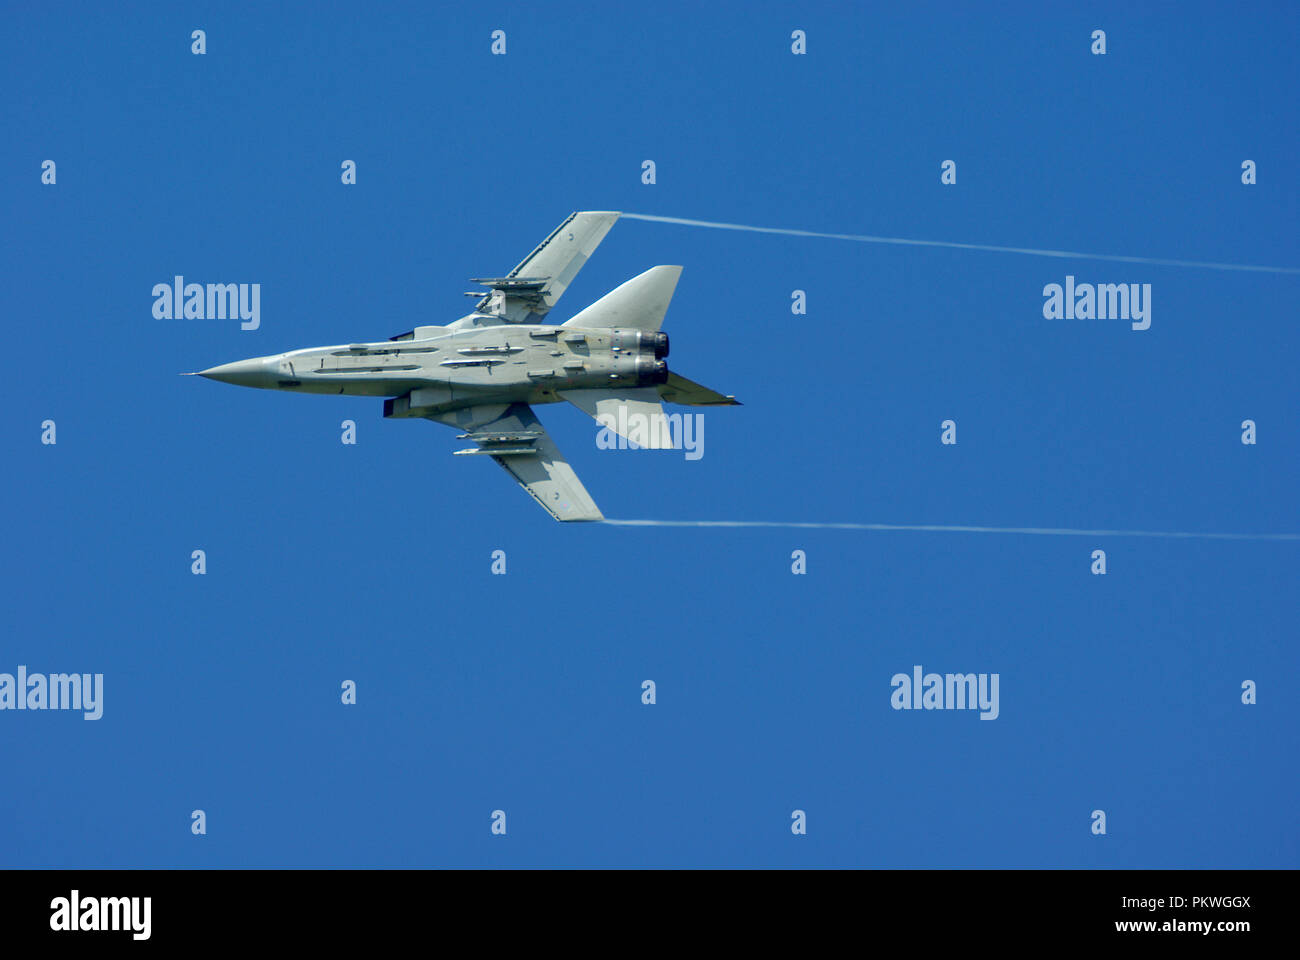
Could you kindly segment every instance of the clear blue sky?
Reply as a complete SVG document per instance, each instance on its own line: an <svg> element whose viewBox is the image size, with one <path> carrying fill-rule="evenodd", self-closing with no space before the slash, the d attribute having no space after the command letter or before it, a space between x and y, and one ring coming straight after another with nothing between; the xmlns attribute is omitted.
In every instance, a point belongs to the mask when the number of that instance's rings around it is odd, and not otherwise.
<svg viewBox="0 0 1300 960"><path fill-rule="evenodd" d="M1296 867L1298 543L835 531L647 529L555 524L491 462L453 456L454 432L425 422L382 421L379 400L275 395L176 375L248 356L384 337L465 313L467 278L507 271L573 209L608 209L793 228L1300 267L1294 6L1108 4L1089 12L1023 5L678 4L275 5L16 5L2 38L6 333L3 671L104 673L104 716L0 711L0 866L797 866ZM565 404L537 411L608 517L845 521L1296 533L1299 278L756 235L620 220L552 316L560 321L651 264L685 265L667 321L674 369L746 403L706 413L705 456L596 450L592 420ZM1000 674L1000 716L890 709L890 677L913 668ZM260 282L261 329L243 333L235 321L153 319L151 287L178 274L199 282ZM1044 320L1042 287L1065 279L1152 284L1151 329L1116 320ZM939 444L940 421L958 422L957 446ZM190 835L190 811L207 811L208 835ZM489 575L492 550L507 551L508 574ZM489 834L493 809L507 811L507 836ZM808 315L790 314L793 289L807 290ZM357 421L357 445L339 443L341 420ZM808 55L789 52L794 28L807 30ZM207 551L207 575L190 574L191 550ZM791 835L792 810L807 811L808 835ZM1107 550L1108 574L1089 574L1095 548ZM495 28L507 31L507 55L488 53ZM1107 55L1088 52L1095 28L1107 30ZM1092 810L1106 810L1108 835L1091 835ZM807 551L808 574L791 575L792 550ZM342 160L358 163L357 185L340 184ZM339 703L343 680L358 684L358 705ZM189 53L194 28L207 31L207 54ZM1239 442L1245 418L1257 421L1258 444ZM1258 704L1240 703L1242 681L1258 683ZM957 185L939 183L945 159L957 161ZM1257 162L1258 184L1239 182L1244 159ZM45 419L57 422L57 445L39 443ZM657 682L657 704L639 702L644 679ZM39 183L45 159L57 162L57 184Z"/></svg>

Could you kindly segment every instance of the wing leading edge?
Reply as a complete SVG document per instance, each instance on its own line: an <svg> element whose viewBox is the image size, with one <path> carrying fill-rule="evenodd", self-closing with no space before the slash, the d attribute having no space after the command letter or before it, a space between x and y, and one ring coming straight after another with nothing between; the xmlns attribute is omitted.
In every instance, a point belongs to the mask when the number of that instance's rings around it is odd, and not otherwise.
<svg viewBox="0 0 1300 960"><path fill-rule="evenodd" d="M493 291L478 302L475 309L479 314L499 317L501 322L518 323L522 322L537 323L551 310L619 217L620 213L609 211L574 212L512 270L501 278L478 278L473 281L489 287Z"/></svg>

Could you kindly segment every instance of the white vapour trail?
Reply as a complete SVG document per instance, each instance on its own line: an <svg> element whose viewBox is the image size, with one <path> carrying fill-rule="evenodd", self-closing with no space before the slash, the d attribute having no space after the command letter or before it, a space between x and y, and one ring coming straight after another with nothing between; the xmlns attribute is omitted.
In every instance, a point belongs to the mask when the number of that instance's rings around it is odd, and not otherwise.
<svg viewBox="0 0 1300 960"><path fill-rule="evenodd" d="M1300 267L1284 267L1117 255L946 241L926 240L866 235L830 233L793 229L764 227L624 212L621 217L639 220L710 228L882 244L948 248L1060 258L1085 259L1163 266L1199 268L1292 275L1300 274Z"/></svg>
<svg viewBox="0 0 1300 960"><path fill-rule="evenodd" d="M1087 529L928 524L898 524L839 522L755 521L613 519L607 518L604 523L621 526L734 528L781 528L826 529L869 531L904 531L1013 534L1034 535L1110 537L1135 537L1181 539L1300 541L1300 533L1234 533Z"/></svg>

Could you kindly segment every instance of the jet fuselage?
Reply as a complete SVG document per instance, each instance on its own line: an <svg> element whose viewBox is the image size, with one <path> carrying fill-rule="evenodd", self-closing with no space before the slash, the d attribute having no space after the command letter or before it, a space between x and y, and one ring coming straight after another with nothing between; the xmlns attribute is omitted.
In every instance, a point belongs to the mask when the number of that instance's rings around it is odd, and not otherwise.
<svg viewBox="0 0 1300 960"><path fill-rule="evenodd" d="M489 402L551 403L561 401L560 390L658 385L667 381L668 336L661 332L548 325L496 325L458 329L424 328L408 339L318 347L234 362L202 371L201 376L233 384L293 392L398 398L385 405L385 416L411 416Z"/></svg>

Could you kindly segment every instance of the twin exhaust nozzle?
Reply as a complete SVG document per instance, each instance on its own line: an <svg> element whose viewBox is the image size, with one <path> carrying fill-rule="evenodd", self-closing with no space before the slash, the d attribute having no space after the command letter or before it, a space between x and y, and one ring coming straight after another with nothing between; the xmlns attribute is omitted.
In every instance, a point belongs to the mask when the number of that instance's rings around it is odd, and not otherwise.
<svg viewBox="0 0 1300 960"><path fill-rule="evenodd" d="M653 353L653 360L643 354L637 358L638 383L645 385L659 385L667 382L669 374L666 362L662 359L669 354L669 336L662 331L648 332L642 330L639 334L640 350Z"/></svg>

